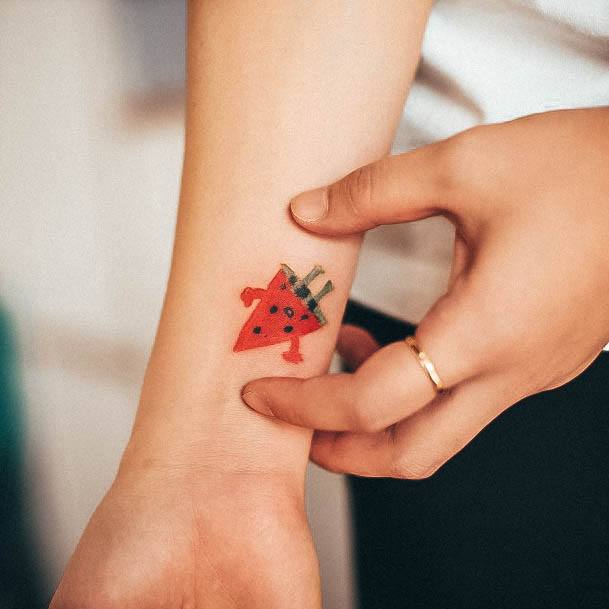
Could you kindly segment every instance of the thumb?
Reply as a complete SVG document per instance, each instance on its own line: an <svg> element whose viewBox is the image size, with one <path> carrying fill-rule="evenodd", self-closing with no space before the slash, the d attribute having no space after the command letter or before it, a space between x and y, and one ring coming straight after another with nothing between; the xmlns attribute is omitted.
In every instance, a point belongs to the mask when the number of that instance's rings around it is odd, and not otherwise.
<svg viewBox="0 0 609 609"><path fill-rule="evenodd" d="M331 185L305 192L290 201L291 212L296 222L311 232L334 235L359 233L382 224L402 223L422 219L448 210L448 186L451 182L447 177L447 149L450 140L445 140L403 154L390 156L357 169Z"/></svg>

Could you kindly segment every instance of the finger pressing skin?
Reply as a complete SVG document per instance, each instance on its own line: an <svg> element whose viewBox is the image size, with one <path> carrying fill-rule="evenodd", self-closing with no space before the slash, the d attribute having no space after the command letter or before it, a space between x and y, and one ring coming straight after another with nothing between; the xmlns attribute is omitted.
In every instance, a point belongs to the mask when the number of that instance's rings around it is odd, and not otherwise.
<svg viewBox="0 0 609 609"><path fill-rule="evenodd" d="M380 224L400 223L421 219L436 214L448 204L447 185L451 182L446 177L447 169L443 161L447 156L441 152L451 144L447 141L435 143L404 154L390 156L355 170L340 180L328 186L303 193L292 199L290 206L294 219L306 229L317 233L338 235L362 232Z"/></svg>
<svg viewBox="0 0 609 609"><path fill-rule="evenodd" d="M351 371L355 370L367 359L381 347L368 331L360 327L349 324L343 324L340 329L337 344L337 350Z"/></svg>
<svg viewBox="0 0 609 609"><path fill-rule="evenodd" d="M342 373L331 374L305 379L285 377L271 377L259 379L248 383L242 391L242 399L251 408L264 415L276 417L292 424L313 429L348 429L355 426L355 422L350 421L353 404L358 400L359 386L354 374Z"/></svg>
<svg viewBox="0 0 609 609"><path fill-rule="evenodd" d="M247 405L263 414L271 415L293 424L313 429L339 431L358 431L371 432L380 430L407 416L422 407L435 397L433 386L421 368L419 362L404 341L398 341L378 350L361 365L355 373L330 374L306 379L279 377L269 377L250 382L243 388L242 397Z"/></svg>
<svg viewBox="0 0 609 609"><path fill-rule="evenodd" d="M243 401L253 409L293 424L313 429L330 431L377 432L409 416L430 402L436 395L434 385L418 358L404 341L397 341L378 350L365 360L354 374L334 374L305 379L280 377L258 379L247 384L242 393ZM488 283L463 280L454 283L450 291L438 300L419 324L416 333L417 345L429 357L446 388L454 387L459 383L487 375L495 351L502 348L502 342L483 327L495 327L487 321L489 314L496 316L495 308L486 306L485 291Z"/></svg>
<svg viewBox="0 0 609 609"><path fill-rule="evenodd" d="M307 379L279 377L254 380L247 384L242 393L243 401L253 409L293 424L313 429L331 431L377 432L409 416L430 402L436 395L434 385L418 358L404 341L398 341L376 351L352 374L330 374ZM454 283L450 291L437 301L420 323L416 333L417 343L434 365L445 387L450 388L464 381L483 375L494 351L501 347L501 341L496 341L491 332L481 330L487 323L484 306L486 285L478 282L463 279Z"/></svg>
<svg viewBox="0 0 609 609"><path fill-rule="evenodd" d="M314 434L310 458L318 465L333 472L346 473L369 477L390 477L410 479L422 479L430 476L466 445L497 416L518 399L508 383L485 379L462 384L446 395L440 396L430 404L391 428L374 434L318 432Z"/></svg>

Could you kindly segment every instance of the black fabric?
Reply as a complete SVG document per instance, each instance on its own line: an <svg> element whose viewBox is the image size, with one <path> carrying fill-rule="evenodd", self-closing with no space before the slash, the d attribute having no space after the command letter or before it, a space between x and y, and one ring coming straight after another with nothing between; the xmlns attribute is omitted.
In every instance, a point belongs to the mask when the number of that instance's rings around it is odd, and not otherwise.
<svg viewBox="0 0 609 609"><path fill-rule="evenodd" d="M604 352L584 373L564 387L528 398L509 409L430 479L418 481L349 477L354 525L356 565L360 609L609 609L609 353ZM350 301L343 321L365 327L383 344L401 339L415 328Z"/></svg>

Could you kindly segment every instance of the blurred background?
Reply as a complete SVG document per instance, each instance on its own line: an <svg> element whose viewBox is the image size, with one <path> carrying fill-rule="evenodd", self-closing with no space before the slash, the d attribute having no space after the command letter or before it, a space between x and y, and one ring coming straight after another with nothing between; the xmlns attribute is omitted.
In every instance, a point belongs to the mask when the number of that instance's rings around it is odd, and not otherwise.
<svg viewBox="0 0 609 609"><path fill-rule="evenodd" d="M169 265L182 162L185 16L184 0L0 0L0 609L33 609L45 605L89 517L112 480L131 426L143 373L159 315ZM354 600L347 496L343 479L310 467L308 479L308 510L320 557L326 609L353 609ZM420 302L414 296L408 304L421 314L437 293L437 287ZM414 265L410 276L429 278L434 268ZM437 256L447 260L451 240ZM408 246L415 249L417 228Z"/></svg>

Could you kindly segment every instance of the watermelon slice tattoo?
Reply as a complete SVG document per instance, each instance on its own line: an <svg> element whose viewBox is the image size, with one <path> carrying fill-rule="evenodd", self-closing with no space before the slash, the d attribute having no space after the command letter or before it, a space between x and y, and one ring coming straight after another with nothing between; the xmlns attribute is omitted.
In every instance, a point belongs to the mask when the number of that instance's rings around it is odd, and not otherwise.
<svg viewBox="0 0 609 609"><path fill-rule="evenodd" d="M325 271L318 264L301 280L287 264L282 264L280 269L265 289L246 287L241 293L240 297L246 307L250 307L255 298L260 301L242 328L233 349L236 352L267 346L289 341L290 345L288 351L282 353L282 357L288 362L297 363L304 361L299 351L300 337L317 330L328 322L319 306L320 299L333 290L332 281L327 281L320 291L313 296L308 284Z"/></svg>

